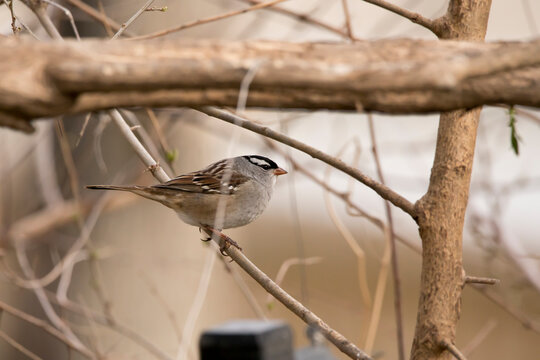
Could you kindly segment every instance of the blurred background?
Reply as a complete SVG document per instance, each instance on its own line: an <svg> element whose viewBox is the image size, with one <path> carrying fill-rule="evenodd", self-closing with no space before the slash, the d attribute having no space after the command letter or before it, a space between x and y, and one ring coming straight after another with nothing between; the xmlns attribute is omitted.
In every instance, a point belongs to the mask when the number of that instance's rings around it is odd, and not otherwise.
<svg viewBox="0 0 540 360"><path fill-rule="evenodd" d="M57 327L64 336L82 340L87 347L108 359L198 358L198 337L203 330L232 319L268 318L285 320L292 326L296 348L309 344L304 324L225 258L218 257L208 244L201 242L198 230L181 222L167 207L129 194L105 194L83 188L89 184L151 184L156 182L104 112L52 120L36 122L37 131L31 136L0 127L0 232L2 244L0 299L1 304L0 359L25 359L29 357L9 343L14 340L43 359L85 359L42 328ZM261 269L343 335L381 360L397 358L392 283L387 244L380 221L386 223L383 201L371 190L304 154L189 109L125 109L122 113L170 175L196 170L225 157L248 154L267 155L290 173L279 178L271 203L264 214L252 224L225 232L241 245L245 254ZM508 107L486 107L482 111L464 239L464 266L469 275L497 277L502 283L484 290L465 288L456 343L470 359L537 359L540 352L540 160L540 112L531 109L515 108L520 155L511 148ZM262 39L288 41L346 41L342 1L291 0L278 5L289 13L261 10L194 27L169 35L178 38ZM434 151L438 116L388 116L373 114L378 150L386 184L413 202L421 197L427 188ZM357 166L362 172L377 179L367 116L355 113L248 110L245 115ZM415 223L398 209L393 209L395 232L401 240L398 246L406 352L410 350L415 324L420 280L420 242ZM251 6L251 1L219 0L155 1L151 6L168 10L146 12L129 27L127 33L140 35ZM401 17L359 0L347 0L354 36L360 39L405 37L435 39L433 34ZM486 40L525 40L539 36L540 2L493 0ZM108 29L70 1L57 2L71 11L81 37L110 37ZM128 20L146 1L85 1L120 24ZM396 4L434 19L444 13L448 1L392 0ZM34 16L20 1L13 1L14 13L39 39L48 39ZM64 37L74 37L69 18L58 8L48 10ZM1 34L11 35L11 17L6 1L0 8ZM347 203L330 192L350 192ZM330 346L337 359L346 358ZM294 14L309 15L302 22ZM42 319L31 325L25 319ZM327 24L325 29L311 19ZM21 36L31 36L23 29Z"/></svg>

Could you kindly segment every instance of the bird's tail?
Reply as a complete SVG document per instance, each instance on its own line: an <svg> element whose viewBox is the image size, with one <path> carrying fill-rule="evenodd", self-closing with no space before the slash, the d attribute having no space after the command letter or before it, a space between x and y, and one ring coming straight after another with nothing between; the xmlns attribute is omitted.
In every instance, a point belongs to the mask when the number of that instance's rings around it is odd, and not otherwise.
<svg viewBox="0 0 540 360"><path fill-rule="evenodd" d="M169 197L163 192L167 190L159 189L155 188L151 186L140 186L136 185L128 186L106 185L88 185L85 187L89 189L110 190L127 191L133 193L151 200L157 201L165 205L170 207L171 205Z"/></svg>
<svg viewBox="0 0 540 360"><path fill-rule="evenodd" d="M126 186L106 185L87 185L86 188L89 189L111 190L128 191L133 192L134 190L138 190L141 188L137 186Z"/></svg>

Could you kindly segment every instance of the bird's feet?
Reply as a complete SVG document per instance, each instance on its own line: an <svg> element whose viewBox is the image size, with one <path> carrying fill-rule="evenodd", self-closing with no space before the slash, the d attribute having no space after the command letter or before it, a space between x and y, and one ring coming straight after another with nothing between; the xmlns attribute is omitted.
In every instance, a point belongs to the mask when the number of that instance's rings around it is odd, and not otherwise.
<svg viewBox="0 0 540 360"><path fill-rule="evenodd" d="M243 250L236 242L226 235L219 231L208 226L202 226L201 228L208 236L200 240L205 241L213 240L211 239L214 238L220 239L219 240L220 251L223 256L227 256L229 255L225 252L231 245L241 251Z"/></svg>

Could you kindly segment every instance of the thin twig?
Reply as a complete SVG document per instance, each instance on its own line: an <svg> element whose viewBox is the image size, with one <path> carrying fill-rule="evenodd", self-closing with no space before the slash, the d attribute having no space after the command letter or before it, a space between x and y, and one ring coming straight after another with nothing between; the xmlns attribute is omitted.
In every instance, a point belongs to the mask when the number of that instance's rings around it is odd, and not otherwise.
<svg viewBox="0 0 540 360"><path fill-rule="evenodd" d="M150 39L162 36L196 26L232 17L238 15L272 6L288 0L275 0L267 2L258 4L251 7L233 11L226 13L201 19L183 24L179 26L164 30L141 36L134 37L128 40L143 40Z"/></svg>
<svg viewBox="0 0 540 360"><path fill-rule="evenodd" d="M70 348L77 351L83 355L87 358L94 359L94 355L86 349L82 349L72 342L64 335L58 330L50 325L45 321L26 313L7 304L0 300L0 309L16 317L41 329L48 333L60 341L66 344Z"/></svg>
<svg viewBox="0 0 540 360"><path fill-rule="evenodd" d="M294 148L322 161L351 176L372 189L382 197L401 209L416 219L416 212L412 203L386 186L377 182L364 174L357 169L344 163L344 162L313 147L266 127L245 119L239 116L217 108L208 106L195 109L208 115L247 129L254 132L275 140Z"/></svg>
<svg viewBox="0 0 540 360"><path fill-rule="evenodd" d="M153 343L132 329L121 323L116 319L110 318L109 316L101 314L93 310L69 300L60 303L54 294L47 292L47 295L50 300L60 306L64 309L74 314L86 317L101 324L131 340L134 343L145 349L157 359L166 360L173 360L173 357L168 355L160 349Z"/></svg>
<svg viewBox="0 0 540 360"><path fill-rule="evenodd" d="M501 282L500 281L499 279L484 277L466 276L465 279L464 283L469 284L478 284L495 285Z"/></svg>
<svg viewBox="0 0 540 360"><path fill-rule="evenodd" d="M110 23L106 21L102 21L102 24L109 38L113 36L115 32L119 30L120 28L119 26L114 32ZM100 14L106 17L106 14L105 9L103 5L103 1L101 0L97 0L97 6ZM127 35L127 32L125 30L124 35Z"/></svg>
<svg viewBox="0 0 540 360"><path fill-rule="evenodd" d="M1 338L18 351L20 352L28 358L34 360L42 360L42 358L38 356L26 348L18 342L12 338L6 333L4 331L0 330L0 338Z"/></svg>
<svg viewBox="0 0 540 360"><path fill-rule="evenodd" d="M391 252L391 256L394 291L394 305L396 320L397 341L398 351L398 357L400 360L404 360L405 356L403 332L403 321L401 301L401 293L400 276L397 251L396 242L394 234L393 217L392 218L391 208L387 200L385 203L385 211L388 224L388 233ZM370 112L368 115L368 121L370 136L372 143L372 151L376 166L376 169L380 183L385 184L382 168L378 154L373 118Z"/></svg>
<svg viewBox="0 0 540 360"><path fill-rule="evenodd" d="M288 197L291 215L290 220L291 225L293 225L293 233L292 235L295 239L297 255L301 261L299 269L300 301L307 306L309 302L308 278L306 269L308 264L304 261L306 257L305 242L305 232L302 228L298 203L298 195L296 185L296 172L292 165L287 177L287 183L289 192ZM288 125L287 122L279 122L282 132L287 133L288 129ZM284 151L287 153L287 157L290 158L291 148L287 147ZM271 141L271 140L261 136L262 139L267 143ZM279 278L274 279L278 285L281 283ZM281 267L280 269L277 276L280 275ZM268 300L267 304L271 304Z"/></svg>
<svg viewBox="0 0 540 360"><path fill-rule="evenodd" d="M445 348L448 351L458 360L467 360L466 358L455 345L445 340L444 340L441 342L441 346Z"/></svg>
<svg viewBox="0 0 540 360"><path fill-rule="evenodd" d="M305 266L319 263L324 259L321 257L310 257L308 258L290 258L284 261L279 268L274 281L277 285L281 285L285 276L290 268L295 265L303 265ZM272 296L269 292L266 302L269 306L271 304Z"/></svg>
<svg viewBox="0 0 540 360"><path fill-rule="evenodd" d="M168 142L166 137L163 132L161 125L158 120L154 111L150 108L145 108L147 114L150 120L155 131L161 147L163 153L163 157L167 162L173 171L176 173L174 166L174 161L177 155L177 149L172 149Z"/></svg>
<svg viewBox="0 0 540 360"><path fill-rule="evenodd" d="M531 320L529 316L522 311L519 307L510 305L498 294L492 291L485 287L473 286L473 288L481 293L521 323L524 328L540 333L540 322L535 321Z"/></svg>
<svg viewBox="0 0 540 360"><path fill-rule="evenodd" d="M354 253L357 259L358 279L359 288L361 293L364 304L368 309L372 309L373 302L367 278L366 257L364 251L354 236L337 214L330 197L330 192L324 188L324 197L328 213L332 221L340 234ZM330 178L332 167L328 165L324 180L328 185L330 182ZM346 147L345 145L335 156L340 158Z"/></svg>
<svg viewBox="0 0 540 360"><path fill-rule="evenodd" d="M127 22L122 24L120 29L115 33L111 40L115 40L116 39L123 34L126 29L143 13L145 12L145 8L146 9L156 0L148 0Z"/></svg>
<svg viewBox="0 0 540 360"><path fill-rule="evenodd" d="M382 311L383 304L390 265L391 257L391 249L389 231L389 227L383 227L384 235L386 240L383 255L381 259L379 273L377 279L377 283L374 295L373 306L369 320L365 343L364 347L367 353L371 353L373 349Z"/></svg>
<svg viewBox="0 0 540 360"><path fill-rule="evenodd" d="M150 292L160 303L163 308L172 327L176 335L178 342L182 342L182 332L178 325L177 317L175 312L169 305L166 299L162 296L157 287L144 272L141 272L140 275L148 287Z"/></svg>
<svg viewBox="0 0 540 360"><path fill-rule="evenodd" d="M347 2L347 0L342 0L342 6L344 14L345 21L345 25L349 39L353 40L354 38L353 32L352 30L351 19L349 10Z"/></svg>
<svg viewBox="0 0 540 360"><path fill-rule="evenodd" d="M465 356L469 356L472 352L478 348L478 347L488 336L497 326L497 320L491 320L485 324L485 325L473 338L463 349L462 352Z"/></svg>
<svg viewBox="0 0 540 360"><path fill-rule="evenodd" d="M109 114L122 133L123 135L130 144L143 163L147 166L151 173L161 182L166 182L170 180L170 178L165 172L161 166L157 163L139 141L125 121L122 116L117 109L113 109L109 111Z"/></svg>
<svg viewBox="0 0 540 360"><path fill-rule="evenodd" d="M14 36L17 36L19 31L20 31L20 28L17 28L16 23L16 17L13 8L13 1L15 0L3 0L3 3L8 7L11 17L11 25L12 31Z"/></svg>
<svg viewBox="0 0 540 360"><path fill-rule="evenodd" d="M47 33L52 39L64 41L62 37L54 25L47 13L47 8L41 0L37 1L27 0L21 0L25 5L32 10Z"/></svg>
<svg viewBox="0 0 540 360"><path fill-rule="evenodd" d="M69 20L73 30L75 37L80 42L80 38L78 30L73 17L71 11L66 8L63 6L51 0L42 0L54 7L55 7L61 10Z"/></svg>
<svg viewBox="0 0 540 360"><path fill-rule="evenodd" d="M182 332L182 340L178 349L176 359L179 360L187 359L187 354L191 343L191 339L195 332L195 326L206 297L213 268L214 263L218 254L216 251L211 250L207 252L200 281L196 291L192 306L186 318Z"/></svg>
<svg viewBox="0 0 540 360"><path fill-rule="evenodd" d="M118 31L121 29L121 25L116 22L105 15L96 10L82 1L80 0L65 0L69 3L84 12L91 17L100 22L107 28L108 27L112 28L114 31ZM132 36L134 35L124 30L124 36ZM114 34L110 34L111 37Z"/></svg>
<svg viewBox="0 0 540 360"><path fill-rule="evenodd" d="M46 122L37 126L39 134L35 140L36 150L33 157L38 178L37 180L41 195L45 203L45 208L52 209L60 205L64 200L58 181L56 170L55 142L54 131L54 122Z"/></svg>
<svg viewBox="0 0 540 360"><path fill-rule="evenodd" d="M240 274L237 268L232 266L226 258L222 256L218 257L224 266L231 275L242 293L251 307L255 314L258 318L263 320L267 320L267 317L258 302L255 296L252 291L246 283L244 279Z"/></svg>
<svg viewBox="0 0 540 360"><path fill-rule="evenodd" d="M46 296L44 288L36 281L32 289L44 313L52 324L63 333L64 336L75 348L81 352L90 352L87 348L80 340L73 331L57 313ZM35 277L34 271L30 265L26 251L20 244L16 244L15 250L18 262L25 276L32 281Z"/></svg>
<svg viewBox="0 0 540 360"><path fill-rule="evenodd" d="M301 22L315 26L319 27L335 34L339 35L344 38L348 38L349 36L346 32L341 29L321 21L310 16L306 14L301 14L294 11L277 6L274 6L267 9L269 11L275 12L280 14L294 18ZM262 2L258 0L239 0L245 3L255 4L261 4ZM355 37L354 40L358 40Z"/></svg>
<svg viewBox="0 0 540 360"><path fill-rule="evenodd" d="M433 32L436 36L438 33L435 21L425 17L420 14L409 11L398 6L383 0L362 0L364 1L382 8L399 15L409 20L414 23L418 24Z"/></svg>
<svg viewBox="0 0 540 360"><path fill-rule="evenodd" d="M79 133L79 135L75 144L75 148L78 147L79 144L85 132L93 113L92 112L88 112L85 117L85 121L84 119L83 125Z"/></svg>
<svg viewBox="0 0 540 360"><path fill-rule="evenodd" d="M156 11L161 12L165 12L169 9L168 8L167 6L162 6L164 7L150 7L144 10L147 11L151 12Z"/></svg>

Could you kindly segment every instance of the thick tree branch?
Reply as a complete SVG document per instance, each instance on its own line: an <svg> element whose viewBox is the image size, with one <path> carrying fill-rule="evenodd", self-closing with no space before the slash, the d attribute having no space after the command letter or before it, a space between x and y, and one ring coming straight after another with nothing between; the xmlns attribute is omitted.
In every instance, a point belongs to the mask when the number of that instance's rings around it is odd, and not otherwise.
<svg viewBox="0 0 540 360"><path fill-rule="evenodd" d="M454 345L457 325L461 311L461 298L464 280L463 274L462 243L464 220L467 206L478 125L481 107L441 113L440 118L434 159L427 193L416 203L419 231L422 241L422 256L421 291L418 308L415 335L411 352L411 360L449 360L449 354L439 351L442 345L458 359L465 359ZM440 37L465 40L482 41L485 37L490 8L492 0L451 0L446 14L443 18L446 27L441 32Z"/></svg>
<svg viewBox="0 0 540 360"><path fill-rule="evenodd" d="M359 102L364 109L389 113L416 113L468 108L483 104L505 103L540 107L540 41L486 44L448 41L442 42L398 39L350 44L254 42L243 42L158 40L138 42L71 41L42 43L0 38L3 55L0 60L0 124L29 130L28 124L19 124L29 119L126 106L236 106L241 81L250 67L258 63L258 70L250 89L247 106L319 109L354 110Z"/></svg>

